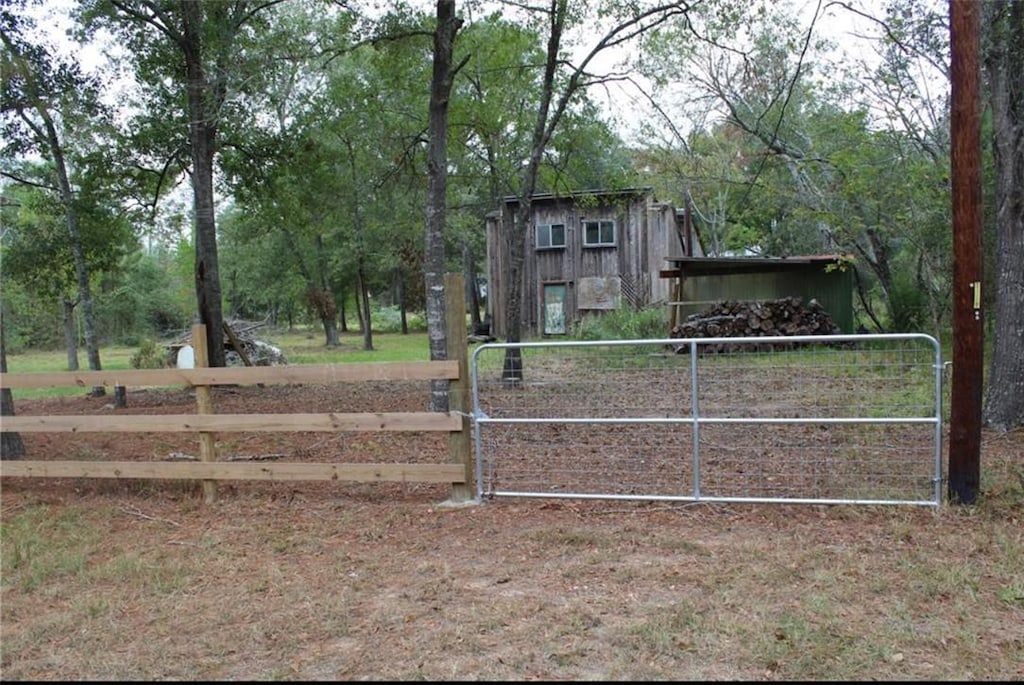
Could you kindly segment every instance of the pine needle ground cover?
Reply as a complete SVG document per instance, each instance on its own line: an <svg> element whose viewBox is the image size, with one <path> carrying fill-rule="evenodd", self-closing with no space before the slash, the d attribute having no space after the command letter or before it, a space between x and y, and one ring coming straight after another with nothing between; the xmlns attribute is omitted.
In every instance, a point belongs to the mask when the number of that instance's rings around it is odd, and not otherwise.
<svg viewBox="0 0 1024 685"><path fill-rule="evenodd" d="M979 505L942 507L676 504L604 501L494 499L467 506L448 506L445 485L389 483L221 483L217 503L205 505L197 482L10 478L1 483L0 669L5 680L623 679L830 679L1024 679L1024 434L984 434L982 494ZM340 460L427 457L446 448L443 440L379 433L369 436L281 435L282 444L222 445L229 452L333 453ZM318 397L316 386L302 386L274 396L225 387L217 400L260 411L305 411L311 406L343 411L379 406L420 410L427 393L382 396L372 383L361 390ZM82 434L62 443L41 444L44 434L25 435L31 458L157 458L177 448L143 434ZM79 396L25 399L17 407L28 414L101 412L107 399ZM165 411L180 389L129 396L129 409L156 411Z"/></svg>

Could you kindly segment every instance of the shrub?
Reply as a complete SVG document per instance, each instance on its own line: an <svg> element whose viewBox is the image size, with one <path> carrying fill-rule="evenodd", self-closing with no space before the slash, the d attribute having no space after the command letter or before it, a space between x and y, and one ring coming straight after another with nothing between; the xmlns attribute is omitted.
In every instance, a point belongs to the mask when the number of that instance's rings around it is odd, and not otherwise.
<svg viewBox="0 0 1024 685"><path fill-rule="evenodd" d="M660 339L668 337L669 333L666 315L666 308L662 306L654 306L638 310L627 308L622 308L605 313L586 315L573 326L572 337L579 340L605 340Z"/></svg>
<svg viewBox="0 0 1024 685"><path fill-rule="evenodd" d="M154 340L150 339L146 339L142 343L138 351L130 357L130 363L133 368L137 369L160 368L165 367L167 356L166 350Z"/></svg>
<svg viewBox="0 0 1024 685"><path fill-rule="evenodd" d="M374 331L385 333L396 333L401 332L401 312L399 307L394 305L375 308L371 310L371 324ZM425 321L422 315L407 310L406 315L406 322L408 330L413 331L426 329Z"/></svg>

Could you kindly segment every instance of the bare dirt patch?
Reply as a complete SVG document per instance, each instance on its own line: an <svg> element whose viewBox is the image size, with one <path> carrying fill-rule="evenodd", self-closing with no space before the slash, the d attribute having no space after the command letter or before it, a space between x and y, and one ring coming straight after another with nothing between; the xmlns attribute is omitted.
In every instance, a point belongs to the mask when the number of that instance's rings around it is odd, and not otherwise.
<svg viewBox="0 0 1024 685"><path fill-rule="evenodd" d="M1024 677L1024 494L1024 435L984 435L984 501L976 507L888 507L674 504L500 498L469 506L447 506L448 486L408 483L220 483L218 503L206 506L195 482L6 478L2 484L2 677L6 680L129 679L325 680L330 679L650 679L1019 679ZM222 456L275 454L302 461L444 461L447 438L438 435L288 433L218 438ZM425 409L426 389L361 384L215 389L217 412L419 411ZM162 459L173 453L197 454L194 435L119 434L23 435L31 459ZM187 390L129 392L128 407L114 410L109 397L19 401L18 414L194 411L194 399Z"/></svg>

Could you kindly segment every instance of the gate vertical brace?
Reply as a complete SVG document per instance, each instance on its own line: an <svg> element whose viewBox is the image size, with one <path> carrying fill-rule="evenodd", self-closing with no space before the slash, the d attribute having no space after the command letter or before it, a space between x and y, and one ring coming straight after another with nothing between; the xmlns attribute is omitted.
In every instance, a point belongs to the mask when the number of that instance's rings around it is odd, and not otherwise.
<svg viewBox="0 0 1024 685"><path fill-rule="evenodd" d="M934 448L933 467L934 478L933 493L934 503L938 506L942 504L943 496L943 482L942 478L943 454L943 382L944 366L942 360L942 345L937 339L931 339L932 344L934 384L934 408L935 414L934 419L935 423L933 433Z"/></svg>
<svg viewBox="0 0 1024 685"><path fill-rule="evenodd" d="M697 341L691 339L690 344L691 378L691 415L693 420L692 427L692 487L693 497L699 501L701 496L700 487L701 478L700 473L701 468L700 451L700 428L698 394L699 390L697 352Z"/></svg>
<svg viewBox="0 0 1024 685"><path fill-rule="evenodd" d="M462 274L447 273L444 278L445 303L446 353L449 360L458 360L459 379L449 382L449 411L460 415L460 430L449 434L449 462L464 465L465 474L463 483L452 483L451 501L456 502L466 502L474 499L473 456L471 439L468 349L465 310L465 280Z"/></svg>
<svg viewBox="0 0 1024 685"><path fill-rule="evenodd" d="M982 4L975 0L950 0L951 94L951 157L953 244L954 251L953 278L953 375L952 381L949 456L949 496L954 503L969 505L976 501L980 480L980 445L983 372L983 338L981 244L982 209L981 204L979 62L979 16Z"/></svg>

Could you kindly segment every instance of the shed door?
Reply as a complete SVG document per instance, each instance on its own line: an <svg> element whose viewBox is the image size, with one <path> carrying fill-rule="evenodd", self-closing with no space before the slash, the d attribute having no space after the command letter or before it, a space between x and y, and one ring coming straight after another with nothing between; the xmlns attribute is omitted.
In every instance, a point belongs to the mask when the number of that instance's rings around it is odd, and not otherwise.
<svg viewBox="0 0 1024 685"><path fill-rule="evenodd" d="M543 284L543 335L561 335L566 333L566 317L565 313L567 289L565 283Z"/></svg>

